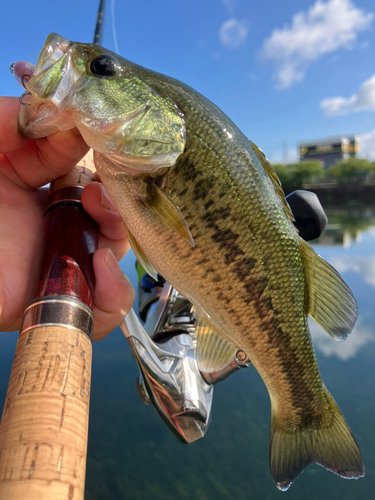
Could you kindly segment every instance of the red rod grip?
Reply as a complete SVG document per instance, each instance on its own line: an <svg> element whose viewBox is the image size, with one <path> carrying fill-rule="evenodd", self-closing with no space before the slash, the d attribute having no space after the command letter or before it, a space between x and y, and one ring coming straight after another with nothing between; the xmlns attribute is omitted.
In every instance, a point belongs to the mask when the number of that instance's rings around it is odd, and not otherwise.
<svg viewBox="0 0 375 500"><path fill-rule="evenodd" d="M95 282L92 260L98 245L99 230L97 224L83 209L80 199L84 185L91 181L94 174L81 167L63 178L60 178L57 185L51 184L49 199L49 205L45 214L45 245L40 274L36 291L35 298L40 298L54 296L65 296L80 300L92 310L94 301L93 297ZM66 186L70 181L71 185Z"/></svg>
<svg viewBox="0 0 375 500"><path fill-rule="evenodd" d="M98 226L85 211L82 206L75 206L61 205L51 209L45 216L46 232L46 245L43 257L39 281L37 285L36 298L54 295L74 297L85 304L92 310L93 304L93 293L95 281L92 263L92 258L98 243ZM70 225L68 221L75 221Z"/></svg>

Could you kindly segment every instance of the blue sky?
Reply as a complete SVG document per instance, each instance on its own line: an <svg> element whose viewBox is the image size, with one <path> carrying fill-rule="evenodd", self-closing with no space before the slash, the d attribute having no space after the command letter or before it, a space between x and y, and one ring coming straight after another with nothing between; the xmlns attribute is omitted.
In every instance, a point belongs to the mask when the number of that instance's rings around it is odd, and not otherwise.
<svg viewBox="0 0 375 500"><path fill-rule="evenodd" d="M137 0L115 0L115 18L118 44L121 55L137 63L178 78L201 92L226 112L251 140L262 148L272 162L296 159L296 146L299 141L319 139L340 134L356 133L362 137L362 155L375 159L375 67L374 62L375 34L375 5L373 0L192 0L188 2ZM54 31L68 39L87 42L92 41L98 0L64 0L63 4L37 0L33 2L19 1L8 2L3 11L3 21L0 36L1 95L19 95L23 93L8 70L10 63L21 60L34 62L48 34ZM114 51L111 25L111 0L107 0L107 13L103 45Z"/></svg>

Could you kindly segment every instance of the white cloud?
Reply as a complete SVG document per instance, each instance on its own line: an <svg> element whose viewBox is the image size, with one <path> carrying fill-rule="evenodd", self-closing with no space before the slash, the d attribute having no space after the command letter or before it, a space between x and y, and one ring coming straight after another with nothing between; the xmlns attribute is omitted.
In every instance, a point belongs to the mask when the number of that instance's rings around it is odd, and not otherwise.
<svg viewBox="0 0 375 500"><path fill-rule="evenodd" d="M361 321L359 320L353 330L344 342L337 342L315 322L309 318L309 325L312 336L313 343L317 350L321 352L326 357L336 356L338 358L345 361L355 356L360 349L369 342L375 342L375 333L374 329L367 327L361 325Z"/></svg>
<svg viewBox="0 0 375 500"><path fill-rule="evenodd" d="M219 37L221 44L225 47L232 48L236 48L244 43L247 37L248 33L248 22L245 20L238 21L235 17L224 22L221 26L219 30Z"/></svg>
<svg viewBox="0 0 375 500"><path fill-rule="evenodd" d="M235 1L237 0L222 0L222 2L231 15L234 15L235 7L237 2Z"/></svg>
<svg viewBox="0 0 375 500"><path fill-rule="evenodd" d="M324 99L320 104L320 106L327 116L335 116L344 115L352 112L367 111L375 111L375 74L364 82L360 87L357 93L348 98L340 97L336 97Z"/></svg>
<svg viewBox="0 0 375 500"><path fill-rule="evenodd" d="M375 161L375 128L373 131L365 134L361 134L356 137L358 137L360 149L359 154L360 157L367 158L368 160Z"/></svg>
<svg viewBox="0 0 375 500"><path fill-rule="evenodd" d="M276 77L278 81L277 88L284 89L303 79L307 68L312 62L325 54L333 52L340 48L350 48L356 39L359 32L369 29L371 23L374 16L359 9L349 0L330 0L326 2L317 0L307 12L300 12L294 15L290 26L286 26L282 29L274 29L270 37L265 40L262 51L263 58L274 62L277 68Z"/></svg>

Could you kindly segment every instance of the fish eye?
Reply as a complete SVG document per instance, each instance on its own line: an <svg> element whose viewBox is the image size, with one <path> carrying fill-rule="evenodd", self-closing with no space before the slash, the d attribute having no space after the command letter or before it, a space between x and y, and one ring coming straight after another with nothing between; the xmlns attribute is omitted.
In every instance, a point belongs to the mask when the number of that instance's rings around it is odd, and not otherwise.
<svg viewBox="0 0 375 500"><path fill-rule="evenodd" d="M116 74L116 60L112 57L108 55L102 54L93 59L90 63L90 70L93 75L102 77L113 76Z"/></svg>

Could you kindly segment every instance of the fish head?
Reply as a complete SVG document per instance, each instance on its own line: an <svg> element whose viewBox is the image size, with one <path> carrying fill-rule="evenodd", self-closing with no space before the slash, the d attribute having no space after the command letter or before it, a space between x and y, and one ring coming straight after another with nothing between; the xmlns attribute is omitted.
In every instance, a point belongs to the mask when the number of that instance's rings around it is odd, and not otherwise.
<svg viewBox="0 0 375 500"><path fill-rule="evenodd" d="M135 173L152 172L160 168L173 166L185 147L185 129L184 116L170 99L161 96L149 85L139 77L132 63L98 45L86 43L71 42L56 34L50 34L43 48L32 76L24 84L27 91L22 98L22 105L18 118L18 126L21 134L32 139L45 137L59 130L68 130L74 127L78 128L86 143L97 152L110 156L113 163Z"/></svg>

